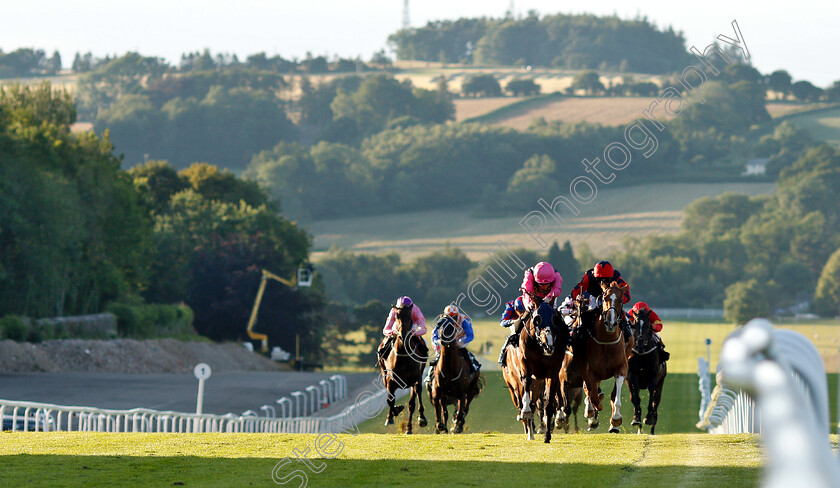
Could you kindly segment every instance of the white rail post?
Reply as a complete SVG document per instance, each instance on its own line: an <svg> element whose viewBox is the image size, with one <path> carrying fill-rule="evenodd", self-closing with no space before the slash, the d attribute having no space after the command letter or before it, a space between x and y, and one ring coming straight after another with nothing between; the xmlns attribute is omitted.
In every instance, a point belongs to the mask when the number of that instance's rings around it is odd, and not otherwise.
<svg viewBox="0 0 840 488"><path fill-rule="evenodd" d="M321 395L320 389L315 386L309 386L304 389L310 394L310 397L312 408L311 410L313 415L317 412L322 408Z"/></svg>
<svg viewBox="0 0 840 488"><path fill-rule="evenodd" d="M260 411L261 410L265 412L265 416L271 418L276 418L276 410L274 406L268 405L264 405L260 407Z"/></svg>
<svg viewBox="0 0 840 488"><path fill-rule="evenodd" d="M332 405L335 401L332 384L326 380L322 380L318 382L322 389L322 393L326 402Z"/></svg>
<svg viewBox="0 0 840 488"><path fill-rule="evenodd" d="M286 418L292 416L292 404L291 400L287 397L282 397L276 401L280 408L280 417Z"/></svg>
<svg viewBox="0 0 840 488"><path fill-rule="evenodd" d="M198 363L194 369L194 375L199 380L198 389L198 393L196 410L196 414L203 414L204 381L211 376L212 371L210 366L205 363Z"/></svg>
<svg viewBox="0 0 840 488"><path fill-rule="evenodd" d="M306 395L299 391L291 392L291 396L295 399L295 415L292 417L301 417L306 416L307 406ZM302 411L300 404L302 398L303 408Z"/></svg>

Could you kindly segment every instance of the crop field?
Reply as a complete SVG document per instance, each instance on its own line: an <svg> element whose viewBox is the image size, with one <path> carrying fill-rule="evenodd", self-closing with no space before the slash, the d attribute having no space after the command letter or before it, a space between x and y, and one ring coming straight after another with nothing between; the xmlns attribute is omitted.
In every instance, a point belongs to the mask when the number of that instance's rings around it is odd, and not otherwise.
<svg viewBox="0 0 840 488"><path fill-rule="evenodd" d="M509 127L519 130L524 130L528 128L534 118L543 118L547 120L557 120L568 123L584 121L606 125L624 125L635 119L643 117L642 110L647 109L652 97L560 97L545 99L539 104L523 106L518 110L513 107L496 115L489 113L481 120L487 123ZM670 119L663 113L656 116L661 120Z"/></svg>
<svg viewBox="0 0 840 488"><path fill-rule="evenodd" d="M306 227L314 237L313 259L317 259L334 244L349 251L379 253L398 252L405 261L438 250L448 244L461 249L472 259L482 259L497 249L497 240L512 248L525 248L542 252L540 245L520 227L519 222L526 213L484 218L475 216L472 209L465 208L458 210L433 210L422 212L382 215L326 221L307 222ZM729 191L753 195L773 193L776 185L769 183L673 183L666 185L643 185L620 188L603 188L594 202L582 208L580 216L567 219L569 225L561 225L549 217L542 237L548 242L570 240L574 248L586 243L595 254L604 254L620 247L623 238L679 233L683 207L703 196L715 196Z"/></svg>
<svg viewBox="0 0 840 488"><path fill-rule="evenodd" d="M824 141L840 147L840 107L828 110L821 110L787 117L787 120L809 131L815 139Z"/></svg>

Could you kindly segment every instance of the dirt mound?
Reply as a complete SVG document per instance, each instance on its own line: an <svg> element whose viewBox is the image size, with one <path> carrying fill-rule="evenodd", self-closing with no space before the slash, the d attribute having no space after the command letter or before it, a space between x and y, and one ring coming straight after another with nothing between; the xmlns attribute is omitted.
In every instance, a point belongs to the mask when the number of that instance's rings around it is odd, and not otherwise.
<svg viewBox="0 0 840 488"><path fill-rule="evenodd" d="M0 372L100 372L123 373L189 373L198 362L204 362L210 365L214 372L227 371L274 371L284 369L281 365L247 350L242 345L231 343L221 344L201 342L184 342L172 339L142 340L121 339L111 340L88 340L71 339L48 341L36 344L15 342L8 340L0 341Z"/></svg>

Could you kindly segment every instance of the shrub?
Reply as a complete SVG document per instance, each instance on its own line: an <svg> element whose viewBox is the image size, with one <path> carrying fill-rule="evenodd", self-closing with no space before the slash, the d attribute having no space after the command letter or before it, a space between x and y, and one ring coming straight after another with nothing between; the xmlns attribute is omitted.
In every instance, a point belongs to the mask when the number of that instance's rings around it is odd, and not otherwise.
<svg viewBox="0 0 840 488"><path fill-rule="evenodd" d="M0 330L4 339L9 339L18 342L23 342L27 337L27 330L28 328L27 323L22 317L15 315L8 315L0 319Z"/></svg>
<svg viewBox="0 0 840 488"><path fill-rule="evenodd" d="M108 311L115 315L117 319L117 328L119 336L137 338L168 337L195 333L192 327L194 315L193 311L187 305L181 304L177 305L155 304L131 304L116 302L108 305Z"/></svg>

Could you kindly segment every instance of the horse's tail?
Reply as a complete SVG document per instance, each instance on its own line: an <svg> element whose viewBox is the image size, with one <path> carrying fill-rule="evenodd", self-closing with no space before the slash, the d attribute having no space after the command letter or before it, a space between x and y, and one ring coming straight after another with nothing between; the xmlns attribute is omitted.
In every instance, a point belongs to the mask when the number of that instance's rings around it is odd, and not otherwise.
<svg viewBox="0 0 840 488"><path fill-rule="evenodd" d="M486 380L484 374L479 374L479 375L472 388L473 392L472 396L474 397L478 395L482 391L486 384Z"/></svg>

